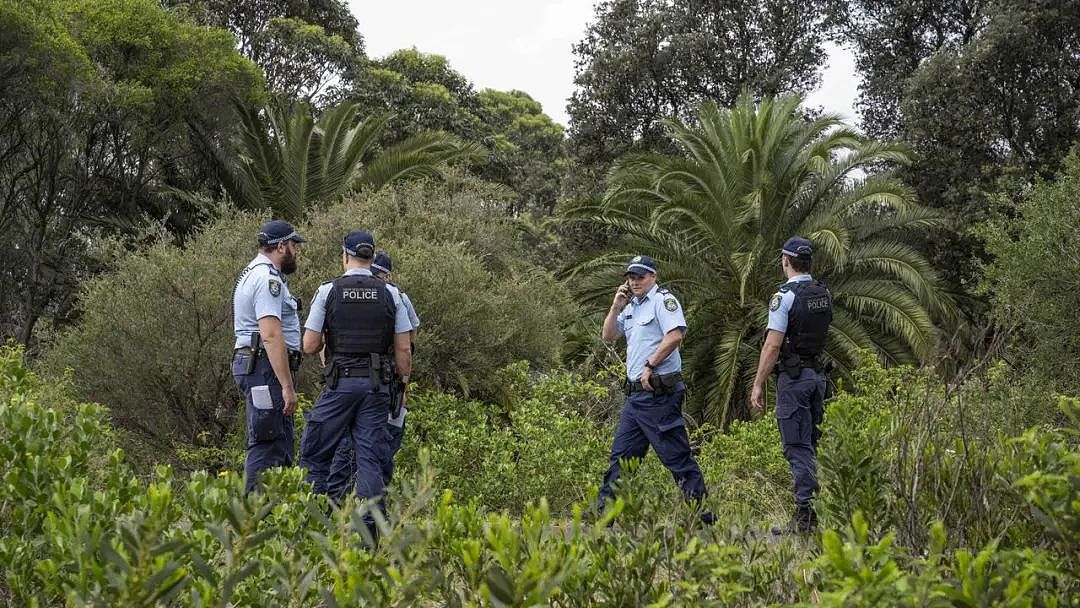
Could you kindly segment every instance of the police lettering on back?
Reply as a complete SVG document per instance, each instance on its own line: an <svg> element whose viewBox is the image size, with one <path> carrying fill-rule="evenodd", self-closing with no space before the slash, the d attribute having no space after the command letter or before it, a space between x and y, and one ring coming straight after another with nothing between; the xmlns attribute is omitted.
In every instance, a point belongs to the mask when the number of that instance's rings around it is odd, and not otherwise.
<svg viewBox="0 0 1080 608"><path fill-rule="evenodd" d="M352 288L346 287L341 289L340 296L344 301L359 302L377 302L380 298L379 291L375 289Z"/></svg>

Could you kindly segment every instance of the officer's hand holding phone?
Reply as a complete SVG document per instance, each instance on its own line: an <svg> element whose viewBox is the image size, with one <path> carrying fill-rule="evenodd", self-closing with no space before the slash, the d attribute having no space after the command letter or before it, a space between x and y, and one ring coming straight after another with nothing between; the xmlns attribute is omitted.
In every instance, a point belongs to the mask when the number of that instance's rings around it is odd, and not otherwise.
<svg viewBox="0 0 1080 608"><path fill-rule="evenodd" d="M613 304L616 306L621 308L627 304L632 296L632 292L630 288L629 281L626 281L618 287Z"/></svg>

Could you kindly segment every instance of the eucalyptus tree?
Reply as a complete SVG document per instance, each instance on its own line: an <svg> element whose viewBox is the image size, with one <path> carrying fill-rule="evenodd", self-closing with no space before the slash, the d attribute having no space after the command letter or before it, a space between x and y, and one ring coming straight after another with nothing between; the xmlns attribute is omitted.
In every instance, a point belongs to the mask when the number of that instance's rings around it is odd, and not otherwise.
<svg viewBox="0 0 1080 608"><path fill-rule="evenodd" d="M233 200L242 208L272 210L276 217L298 220L313 204L333 202L352 189L363 188L377 190L396 180L410 177L439 176L448 165L458 161L473 162L484 153L478 144L462 142L454 136L437 132L423 132L381 149L378 144L391 118L390 114L359 118L357 104L347 101L327 109L315 120L307 103L289 105L275 100L261 109L239 106L240 127L231 147L217 152L223 182Z"/></svg>
<svg viewBox="0 0 1080 608"><path fill-rule="evenodd" d="M685 351L696 397L707 421L725 422L736 409L745 406L767 320L767 304L784 279L779 268L780 245L791 235L805 235L815 243L814 276L826 282L833 294L836 308L825 356L842 376L849 374L861 349L874 349L886 362L926 362L934 351L940 327L956 322L956 304L943 290L937 274L916 246L927 230L945 220L939 213L918 205L911 190L887 173L867 174L868 168L910 161L901 145L868 140L829 114L807 121L800 110L801 97L793 96L755 102L745 93L730 110L707 101L699 107L696 126L669 119L665 124L682 154L639 153L620 158L609 175L607 192L601 198L579 202L568 210L566 219L616 231L621 235L612 249L574 263L571 281L585 300L606 301L628 255L647 252L660 262L660 282L677 292L688 310L690 326Z"/></svg>

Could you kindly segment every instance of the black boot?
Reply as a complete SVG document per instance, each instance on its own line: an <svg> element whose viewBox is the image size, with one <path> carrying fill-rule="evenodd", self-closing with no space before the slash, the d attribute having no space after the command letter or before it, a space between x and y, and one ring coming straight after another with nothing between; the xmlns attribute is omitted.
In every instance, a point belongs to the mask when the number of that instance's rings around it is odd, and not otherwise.
<svg viewBox="0 0 1080 608"><path fill-rule="evenodd" d="M772 534L776 535L795 534L811 534L817 532L817 516L811 505L797 505L792 518L786 526L773 526L771 530Z"/></svg>
<svg viewBox="0 0 1080 608"><path fill-rule="evenodd" d="M796 508L794 520L796 525L796 531L803 534L811 534L816 532L818 523L816 513L811 505L801 505Z"/></svg>

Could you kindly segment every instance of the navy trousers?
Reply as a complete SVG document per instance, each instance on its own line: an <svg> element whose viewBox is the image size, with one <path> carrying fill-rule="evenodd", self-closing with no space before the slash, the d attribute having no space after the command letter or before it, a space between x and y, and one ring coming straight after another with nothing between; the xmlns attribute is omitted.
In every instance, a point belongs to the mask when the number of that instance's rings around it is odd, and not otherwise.
<svg viewBox="0 0 1080 608"><path fill-rule="evenodd" d="M681 409L686 387L680 382L673 393L660 396L648 391L633 392L627 398L621 413L610 456L610 463L600 493L601 502L614 496L613 483L620 475L620 460L639 459L645 456L651 444L660 460L669 470L687 500L699 500L707 493L701 470L692 455Z"/></svg>
<svg viewBox="0 0 1080 608"><path fill-rule="evenodd" d="M389 436L386 430L386 421L389 413L390 401L387 388L383 386L377 391L372 391L370 379L366 378L340 378L335 389L325 388L313 408L305 414L306 425L301 444L300 466L307 469L307 477L316 493L330 494L337 499L347 492L352 475L348 476L344 490L337 486L338 497L331 493L329 483L333 463L343 444L349 445L352 453L351 463L355 468L355 494L361 499L381 497L384 491L383 464L388 455Z"/></svg>
<svg viewBox="0 0 1080 608"><path fill-rule="evenodd" d="M245 492L252 492L256 488L259 474L267 468L279 466L285 467L292 466L294 461L294 421L292 415L283 416L284 403L281 386L267 357L258 357L252 374L246 374L250 354L236 354L233 359L232 368L234 378L246 402L246 417L248 437L245 464Z"/></svg>
<svg viewBox="0 0 1080 608"><path fill-rule="evenodd" d="M782 371L778 376L776 417L783 446L783 452L792 470L794 499L797 506L809 506L819 489L816 473L816 450L820 434L820 426L823 416L823 405L826 387L826 375L811 368L802 368L799 378L794 378Z"/></svg>
<svg viewBox="0 0 1080 608"><path fill-rule="evenodd" d="M334 455L327 481L328 493L332 498L339 499L346 494L354 481L356 469L352 446L351 435L344 435ZM394 468L394 457L401 447L404 434L404 419L401 427L389 424L386 426L389 438L387 457L382 466L384 486L389 486L391 482Z"/></svg>

